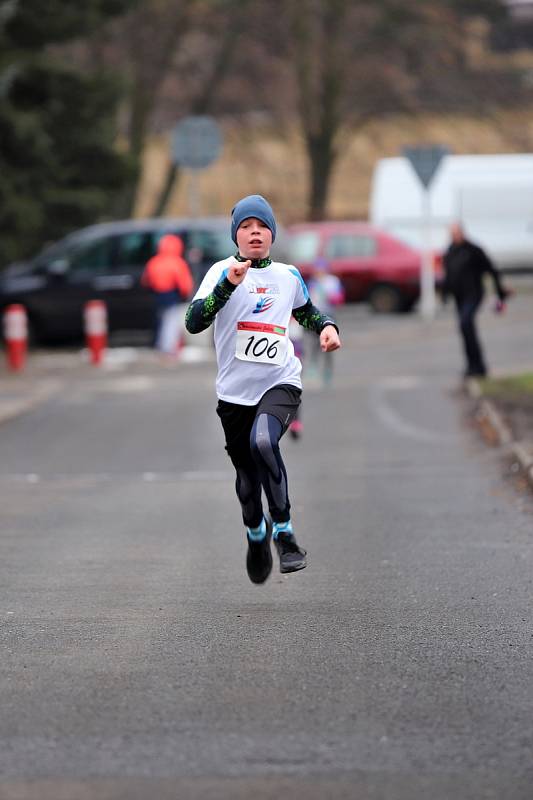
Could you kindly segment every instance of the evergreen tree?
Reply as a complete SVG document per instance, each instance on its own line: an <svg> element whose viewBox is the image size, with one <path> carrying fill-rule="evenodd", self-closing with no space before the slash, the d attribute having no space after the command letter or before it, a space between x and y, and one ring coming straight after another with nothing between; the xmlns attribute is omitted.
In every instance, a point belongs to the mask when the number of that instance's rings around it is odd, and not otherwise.
<svg viewBox="0 0 533 800"><path fill-rule="evenodd" d="M0 268L10 261L31 254L45 242L54 240L75 228L95 221L111 212L114 198L127 180L130 170L129 159L116 151L116 113L121 91L117 80L101 71L81 72L63 58L57 45L90 35L111 15L121 12L133 4L127 0L91 0L77 5L68 0L47 0L45 15L40 0L0 0Z"/></svg>

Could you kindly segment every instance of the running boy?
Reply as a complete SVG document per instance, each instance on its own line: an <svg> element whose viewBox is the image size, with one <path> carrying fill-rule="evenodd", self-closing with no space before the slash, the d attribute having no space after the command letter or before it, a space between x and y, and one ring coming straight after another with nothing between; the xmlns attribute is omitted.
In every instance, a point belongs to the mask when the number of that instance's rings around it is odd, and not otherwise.
<svg viewBox="0 0 533 800"><path fill-rule="evenodd" d="M272 261L269 255L276 233L275 216L268 202L261 195L250 195L240 200L232 210L231 235L238 248L237 254L213 265L207 273L187 311L186 327L191 334L204 330L214 321L214 337L218 368L216 387L218 399L217 411L225 433L226 449L236 470L236 488L248 539L247 570L251 582L264 583L273 568L270 541L273 537L280 561L280 571L286 574L306 567L306 552L297 544L291 521L286 470L280 453L279 442L295 415L301 399L301 363L295 356L288 332L291 315L305 328L315 331L320 337L322 350L330 352L340 347L338 328L330 317L321 313L311 302L304 282L295 267ZM267 498L270 518L264 516L261 498L262 487Z"/></svg>

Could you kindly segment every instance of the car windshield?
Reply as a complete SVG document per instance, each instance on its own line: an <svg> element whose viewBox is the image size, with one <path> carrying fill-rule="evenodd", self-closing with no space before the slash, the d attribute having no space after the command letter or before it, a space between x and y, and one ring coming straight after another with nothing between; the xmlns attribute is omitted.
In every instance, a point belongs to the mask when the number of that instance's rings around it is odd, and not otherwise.
<svg viewBox="0 0 533 800"><path fill-rule="evenodd" d="M314 231L304 231L291 234L288 243L291 259L294 263L314 261L318 255L319 244L320 238L318 233Z"/></svg>

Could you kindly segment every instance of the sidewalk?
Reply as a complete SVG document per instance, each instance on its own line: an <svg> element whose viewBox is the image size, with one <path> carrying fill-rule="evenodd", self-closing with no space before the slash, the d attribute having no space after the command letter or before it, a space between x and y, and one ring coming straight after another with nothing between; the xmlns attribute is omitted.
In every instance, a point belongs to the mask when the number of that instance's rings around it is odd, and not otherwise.
<svg viewBox="0 0 533 800"><path fill-rule="evenodd" d="M181 364L202 363L214 360L214 351L203 344L199 347L187 346L183 349L179 359L174 363L162 361L160 355L151 348L139 347L112 347L107 350L103 364L99 366L90 365L88 351L83 349L36 350L28 355L25 367L19 373L9 370L4 352L0 349L0 424L32 409L64 390L69 376L94 377L112 372L120 372L136 368L162 370L179 369Z"/></svg>
<svg viewBox="0 0 533 800"><path fill-rule="evenodd" d="M73 369L78 368L82 365L79 353L73 352L61 352L37 351L28 356L24 369L18 372L11 371L8 367L5 352L0 351L0 424L30 410L59 392L64 386L65 375Z"/></svg>

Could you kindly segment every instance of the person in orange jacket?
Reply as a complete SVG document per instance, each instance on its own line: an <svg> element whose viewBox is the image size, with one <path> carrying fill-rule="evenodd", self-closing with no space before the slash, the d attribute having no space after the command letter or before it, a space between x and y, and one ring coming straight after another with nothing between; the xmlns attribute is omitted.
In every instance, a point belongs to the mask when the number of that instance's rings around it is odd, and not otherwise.
<svg viewBox="0 0 533 800"><path fill-rule="evenodd" d="M184 245L182 239L178 235L168 234L161 238L158 247L158 253L148 261L141 280L144 285L152 289L156 297L157 329L155 345L158 350L167 355L176 355L179 348L180 334L184 327L185 304L193 291L194 283L189 266L183 256Z"/></svg>

